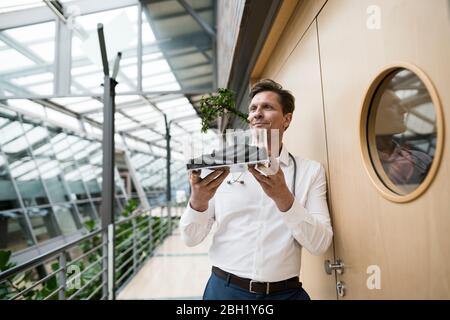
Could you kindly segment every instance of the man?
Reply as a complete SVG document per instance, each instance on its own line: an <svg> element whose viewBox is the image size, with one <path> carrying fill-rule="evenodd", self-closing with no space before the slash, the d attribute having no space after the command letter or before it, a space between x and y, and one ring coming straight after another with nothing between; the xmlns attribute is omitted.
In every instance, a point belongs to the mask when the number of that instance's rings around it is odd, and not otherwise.
<svg viewBox="0 0 450 320"><path fill-rule="evenodd" d="M196 246L207 236L214 222L216 227L209 255L213 270L202 298L219 300L238 299L254 300L261 299L290 299L297 300L310 299L298 279L301 261L301 252L302 246L313 254L320 255L326 252L331 242L333 233L330 221L326 199L326 181L324 169L319 163L297 157L293 160L282 142L283 134L290 124L295 106L292 94L273 81L266 79L255 84L250 93L251 100L248 119L252 128L278 129L281 149L278 156L279 168L276 174L266 176L253 166L249 166L249 173L243 174L242 183L235 183L234 177L226 183L221 184L229 175L229 169L217 170L202 178L199 172L193 172L190 177L192 191L189 204L180 221L182 240L189 246ZM291 193L294 179L294 171L296 171L295 194Z"/></svg>

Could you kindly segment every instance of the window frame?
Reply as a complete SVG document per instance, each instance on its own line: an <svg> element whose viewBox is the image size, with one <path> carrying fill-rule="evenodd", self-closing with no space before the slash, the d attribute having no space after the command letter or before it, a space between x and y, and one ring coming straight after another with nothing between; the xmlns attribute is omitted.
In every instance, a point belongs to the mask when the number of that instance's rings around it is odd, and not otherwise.
<svg viewBox="0 0 450 320"><path fill-rule="evenodd" d="M360 150L365 169L371 181L384 198L393 202L400 203L406 203L416 199L424 193L429 188L437 173L441 161L444 144L445 131L443 117L443 108L437 90L426 73L417 66L406 62L400 62L385 66L381 70L373 79L364 94L360 116L359 134L360 140ZM386 186L390 181L381 166L380 158L371 156L377 149L374 136L376 113L371 112L372 104L375 98L375 94L383 87L383 81L398 69L407 69L416 75L424 84L431 98L431 100L435 108L437 135L436 151L430 168L425 178L415 190L407 194L403 195L396 193Z"/></svg>

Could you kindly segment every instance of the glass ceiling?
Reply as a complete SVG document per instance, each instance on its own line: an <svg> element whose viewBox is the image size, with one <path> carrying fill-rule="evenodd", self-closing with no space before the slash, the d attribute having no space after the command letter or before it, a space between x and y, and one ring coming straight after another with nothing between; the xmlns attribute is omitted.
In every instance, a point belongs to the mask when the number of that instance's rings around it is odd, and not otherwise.
<svg viewBox="0 0 450 320"><path fill-rule="evenodd" d="M81 0L59 1L63 9L64 20L56 15L46 3L36 0L1 0L0 5L0 61L8 61L0 65L0 104L30 116L41 118L76 131L101 138L103 81L103 74L98 45L97 24L103 23L111 71L117 50L122 52L117 87L115 124L119 142L141 149L147 143L152 152L162 153L160 147L165 149L165 130L164 113L171 122L172 150L180 152L175 157L181 157L183 136L200 132L201 125L198 116L198 104L201 96L215 91L215 55L213 51L214 34L205 27L215 25L215 6L213 0L177 0L153 1L141 0L97 1L90 5ZM33 16L33 25L24 25L25 17L17 21L18 14ZM186 10L186 3L195 13L195 17Z"/></svg>

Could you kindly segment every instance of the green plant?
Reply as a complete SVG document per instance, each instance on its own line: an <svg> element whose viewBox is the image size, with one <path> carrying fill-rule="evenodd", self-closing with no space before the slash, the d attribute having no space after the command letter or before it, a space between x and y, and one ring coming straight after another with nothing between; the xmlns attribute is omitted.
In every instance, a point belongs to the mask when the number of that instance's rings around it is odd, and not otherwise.
<svg viewBox="0 0 450 320"><path fill-rule="evenodd" d="M85 253L101 244L101 236L97 234L97 235L94 236L89 240L83 242L79 245L83 253ZM86 228L89 232L90 233L94 231L98 228L97 221L93 219L92 219L85 221L84 224ZM99 249L95 251L96 255L89 255L89 261L94 261L97 259L97 255L101 253L101 249Z"/></svg>
<svg viewBox="0 0 450 320"><path fill-rule="evenodd" d="M41 290L36 290L33 299L38 300L42 300L46 299L53 300L58 300L58 291L56 291L58 287L58 283L57 280L56 275L53 275L45 281L40 289ZM53 263L52 262L51 267L52 272L53 272L59 269L60 267L59 263Z"/></svg>
<svg viewBox="0 0 450 320"><path fill-rule="evenodd" d="M11 251L6 251L0 250L0 272L6 271L8 269L15 266L14 265L14 264L10 262L9 262L11 254Z"/></svg>
<svg viewBox="0 0 450 320"><path fill-rule="evenodd" d="M19 293L25 290L33 281L32 270L27 270L27 271L19 273L13 276L12 279L8 279L0 285L0 300L10 299ZM23 298L28 300L35 299L42 299L56 290L57 286L56 277L52 276L41 285L34 288L23 294ZM0 272L5 271L15 266L15 263L10 262L11 255L12 251L6 251L0 250ZM58 295L56 291L49 299L56 299ZM56 264L52 265L52 269L55 270L60 267Z"/></svg>
<svg viewBox="0 0 450 320"><path fill-rule="evenodd" d="M11 263L10 261L11 251L6 251L0 250L0 272L6 271L8 269L14 267L15 264ZM7 299L14 295L14 285L12 281L8 279L7 282L0 284L0 299Z"/></svg>
<svg viewBox="0 0 450 320"><path fill-rule="evenodd" d="M127 273L130 268L133 268L133 258L132 260L133 251L128 249L133 245L133 223L130 219L129 221L118 224L116 226L115 235L116 233L115 242L115 251L116 261L115 259L116 269L115 275L116 281L116 285L118 286L124 282L131 274L129 273L127 277L123 275ZM131 198L124 207L124 209L121 213L121 217L126 218L130 217L134 211L138 208L139 204L137 200ZM143 217L142 216L135 218L135 224L139 223ZM127 245L124 246L120 244L125 243L126 241ZM117 280L122 279L120 282ZM124 276L125 278L121 278Z"/></svg>
<svg viewBox="0 0 450 320"><path fill-rule="evenodd" d="M129 217L138 206L138 201L134 199L130 199L124 208L124 211L120 214L125 217Z"/></svg>
<svg viewBox="0 0 450 320"><path fill-rule="evenodd" d="M217 94L212 96L207 97L203 96L200 101L200 116L202 120L202 127L201 132L205 133L209 128L210 123L215 120L220 116L221 116L227 111L239 117L242 121L247 123L249 121L247 119L248 115L239 111L235 106L235 94L232 90L224 88L219 88Z"/></svg>

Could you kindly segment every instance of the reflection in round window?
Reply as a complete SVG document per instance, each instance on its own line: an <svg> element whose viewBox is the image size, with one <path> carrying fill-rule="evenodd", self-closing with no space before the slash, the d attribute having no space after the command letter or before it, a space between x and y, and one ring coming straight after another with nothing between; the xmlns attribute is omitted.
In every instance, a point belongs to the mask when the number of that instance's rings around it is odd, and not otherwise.
<svg viewBox="0 0 450 320"><path fill-rule="evenodd" d="M369 119L373 119L369 135L370 155L377 174L387 188L399 195L406 195L416 190L426 177L430 169L435 153L437 136L435 107L426 86L416 74L409 70L403 68L399 68L389 74L381 83L375 93L370 110Z"/></svg>

